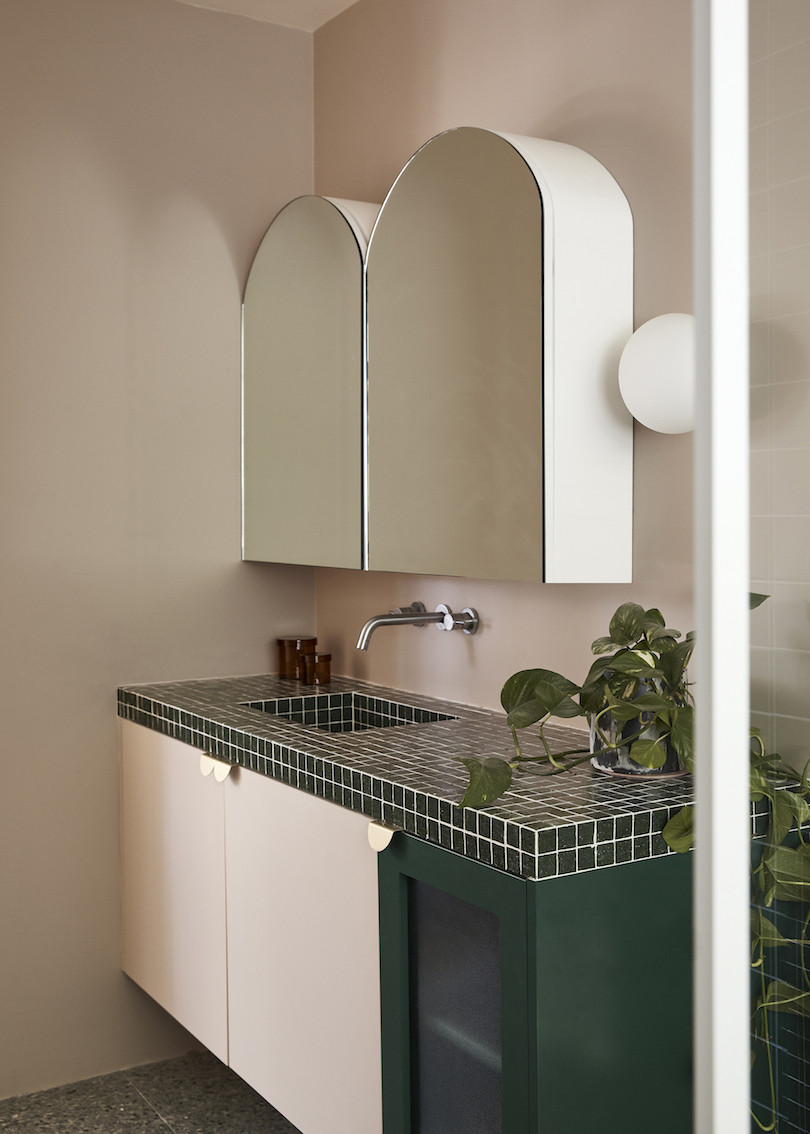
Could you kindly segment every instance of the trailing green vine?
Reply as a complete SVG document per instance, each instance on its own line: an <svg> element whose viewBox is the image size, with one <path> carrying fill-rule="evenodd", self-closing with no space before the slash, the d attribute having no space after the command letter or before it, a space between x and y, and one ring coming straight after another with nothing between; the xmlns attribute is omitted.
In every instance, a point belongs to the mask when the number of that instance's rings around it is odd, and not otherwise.
<svg viewBox="0 0 810 1134"><path fill-rule="evenodd" d="M754 843L751 866L751 964L757 979L758 990L752 1001L752 1036L763 1048L767 1066L770 1109L770 1121L764 1124L752 1110L752 1117L761 1131L778 1133L777 1098L769 1014L778 1011L810 1019L810 977L807 966L808 933L810 910L804 918L799 938L786 938L766 911L783 902L805 905L810 899L810 844L807 837L810 818L810 784L807 765L801 776L777 754L767 753L758 730L752 730L750 757L750 793L752 802L767 801L769 817L768 829L763 841ZM767 975L768 950L791 947L797 947L803 987ZM694 842L693 805L688 805L676 814L663 829L663 838L674 851L683 852L690 850ZM752 1053L752 1066L756 1053L756 1047Z"/></svg>

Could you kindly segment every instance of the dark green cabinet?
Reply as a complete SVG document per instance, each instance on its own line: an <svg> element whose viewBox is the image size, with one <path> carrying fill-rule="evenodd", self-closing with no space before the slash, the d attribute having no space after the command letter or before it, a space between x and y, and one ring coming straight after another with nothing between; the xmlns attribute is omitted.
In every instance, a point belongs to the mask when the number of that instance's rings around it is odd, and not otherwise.
<svg viewBox="0 0 810 1134"><path fill-rule="evenodd" d="M520 879L400 833L379 857L383 1047L383 1134L650 1134L688 1134L692 1126L691 1065L691 856L670 856L538 881Z"/></svg>

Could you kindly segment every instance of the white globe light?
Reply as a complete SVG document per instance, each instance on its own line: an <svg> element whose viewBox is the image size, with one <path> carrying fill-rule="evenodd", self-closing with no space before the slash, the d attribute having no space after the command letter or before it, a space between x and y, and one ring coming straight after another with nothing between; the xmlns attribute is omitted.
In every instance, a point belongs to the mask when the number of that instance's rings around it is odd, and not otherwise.
<svg viewBox="0 0 810 1134"><path fill-rule="evenodd" d="M649 429L659 432L676 434L693 430L695 423L695 350L694 317L688 314L674 313L655 317L644 324L633 334L624 349L619 364L619 384L622 397L633 417Z"/></svg>

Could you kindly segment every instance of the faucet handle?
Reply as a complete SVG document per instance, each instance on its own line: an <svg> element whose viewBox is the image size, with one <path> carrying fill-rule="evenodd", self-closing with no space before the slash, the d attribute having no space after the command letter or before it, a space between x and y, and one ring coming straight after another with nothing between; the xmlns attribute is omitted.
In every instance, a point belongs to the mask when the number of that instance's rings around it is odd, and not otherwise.
<svg viewBox="0 0 810 1134"><path fill-rule="evenodd" d="M459 614L455 614L446 604L439 604L435 609L445 615L443 621L436 624L440 630L451 631L458 628L463 630L465 634L470 635L476 633L479 627L479 616L474 608L466 608Z"/></svg>

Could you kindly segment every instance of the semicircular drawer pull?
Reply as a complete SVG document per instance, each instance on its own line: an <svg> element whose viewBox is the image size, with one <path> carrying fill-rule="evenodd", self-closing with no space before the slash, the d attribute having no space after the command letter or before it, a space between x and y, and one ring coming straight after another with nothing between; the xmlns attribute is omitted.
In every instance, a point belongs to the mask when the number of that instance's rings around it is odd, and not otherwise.
<svg viewBox="0 0 810 1134"><path fill-rule="evenodd" d="M216 782L222 782L227 778L231 770L232 765L223 761L218 760L206 753L201 753L200 760L200 768L201 774L205 776L209 775L213 772Z"/></svg>
<svg viewBox="0 0 810 1134"><path fill-rule="evenodd" d="M371 821L368 827L368 840L372 849L379 853L387 848L397 830L402 828L390 828L374 821Z"/></svg>

